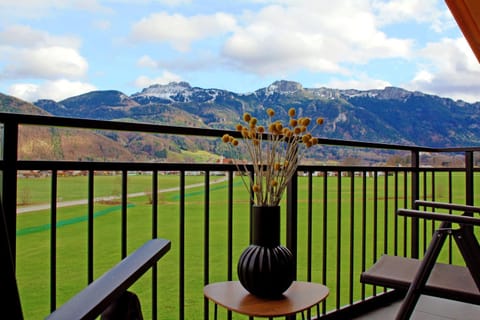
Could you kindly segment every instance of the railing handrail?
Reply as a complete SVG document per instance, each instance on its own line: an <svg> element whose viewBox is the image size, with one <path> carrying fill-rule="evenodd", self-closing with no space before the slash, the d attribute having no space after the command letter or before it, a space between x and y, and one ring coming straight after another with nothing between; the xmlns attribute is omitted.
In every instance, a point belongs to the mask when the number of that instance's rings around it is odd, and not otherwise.
<svg viewBox="0 0 480 320"><path fill-rule="evenodd" d="M234 130L175 126L140 122L132 122L90 119L38 115L9 113L0 112L0 122L12 122L17 124L30 125L35 125L59 127L70 127L75 128L113 130L117 131L140 132L167 134L192 135L210 137L220 137L226 133L231 135L241 137L240 133ZM404 150L420 152L453 152L480 151L480 146L466 146L460 147L438 148L423 146L394 144L390 143L379 143L354 140L348 140L325 138L318 138L320 145L357 147L382 149L391 150Z"/></svg>

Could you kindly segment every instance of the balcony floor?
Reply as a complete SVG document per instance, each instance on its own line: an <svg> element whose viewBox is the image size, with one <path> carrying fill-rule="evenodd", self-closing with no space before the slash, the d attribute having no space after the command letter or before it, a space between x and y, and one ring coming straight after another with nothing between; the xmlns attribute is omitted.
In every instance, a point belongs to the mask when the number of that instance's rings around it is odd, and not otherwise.
<svg viewBox="0 0 480 320"><path fill-rule="evenodd" d="M480 319L480 306L469 304L427 296L422 296L417 304L416 308L411 318L413 320L452 320L456 319L460 320L476 320ZM400 306L400 302L398 302L351 320L378 320L395 319L396 312Z"/></svg>

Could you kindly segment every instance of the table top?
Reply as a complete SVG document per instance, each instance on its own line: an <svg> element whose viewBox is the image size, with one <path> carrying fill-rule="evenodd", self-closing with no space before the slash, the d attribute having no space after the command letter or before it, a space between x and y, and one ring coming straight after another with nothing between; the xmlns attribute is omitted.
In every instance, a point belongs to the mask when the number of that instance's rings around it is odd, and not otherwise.
<svg viewBox="0 0 480 320"><path fill-rule="evenodd" d="M267 299L257 297L251 294L243 288L239 281L228 281L209 284L204 287L204 296L215 303L224 307L229 310L242 314L255 317L272 317L292 315L310 308L316 305L325 299L329 294L329 290L326 286L312 282L294 281L290 287L284 292L283 296L277 299Z"/></svg>

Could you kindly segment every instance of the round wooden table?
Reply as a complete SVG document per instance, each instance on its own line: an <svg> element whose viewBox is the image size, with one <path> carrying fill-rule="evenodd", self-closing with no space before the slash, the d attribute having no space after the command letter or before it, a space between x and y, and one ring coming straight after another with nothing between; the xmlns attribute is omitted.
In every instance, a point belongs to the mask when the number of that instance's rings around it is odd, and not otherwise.
<svg viewBox="0 0 480 320"><path fill-rule="evenodd" d="M319 305L329 294L329 290L326 286L312 282L294 281L290 287L279 299L266 299L257 297L251 294L243 288L239 281L228 281L209 284L204 287L204 296L215 303L215 319L217 319L217 304L229 310L248 316L252 319L255 317L266 317L271 318L292 315L302 312L317 305L317 314Z"/></svg>

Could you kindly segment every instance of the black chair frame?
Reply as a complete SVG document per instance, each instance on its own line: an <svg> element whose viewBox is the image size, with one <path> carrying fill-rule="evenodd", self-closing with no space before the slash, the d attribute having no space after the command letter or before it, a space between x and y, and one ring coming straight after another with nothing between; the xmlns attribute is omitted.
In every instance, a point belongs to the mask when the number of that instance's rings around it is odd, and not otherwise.
<svg viewBox="0 0 480 320"><path fill-rule="evenodd" d="M150 239L116 265L83 289L69 300L45 318L49 320L64 319L96 319L108 307L124 294L130 286L152 267L156 265L157 261L170 250L171 242L165 239ZM18 287L16 282L14 258L11 251L8 231L3 207L0 200L0 286L4 291L3 297L0 302L1 313L11 319L23 319L23 315Z"/></svg>
<svg viewBox="0 0 480 320"><path fill-rule="evenodd" d="M427 211L406 209L397 210L397 215L430 220L440 221L440 225L433 234L430 243L422 260L403 257L384 255L368 270L362 273L360 282L407 291L396 316L396 320L405 320L410 318L421 295L424 294L476 304L480 304L480 246L473 230L473 226L480 226L480 219L473 217L473 213L480 213L480 207L448 203L417 200L414 204L418 207L425 207L445 209L455 212L461 211L463 215L458 215ZM465 266L444 264L436 262L447 237L453 237L465 262ZM451 227L458 224L457 228Z"/></svg>

